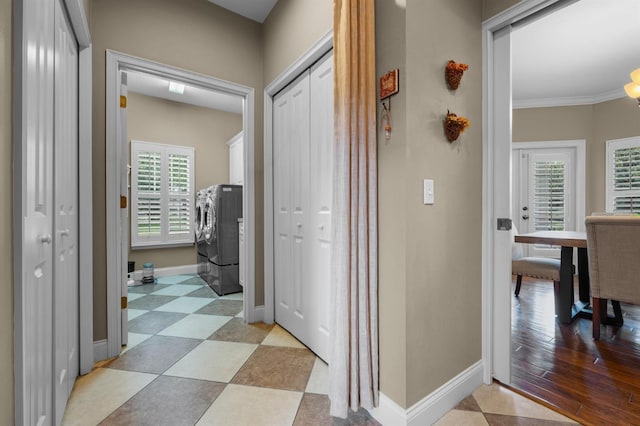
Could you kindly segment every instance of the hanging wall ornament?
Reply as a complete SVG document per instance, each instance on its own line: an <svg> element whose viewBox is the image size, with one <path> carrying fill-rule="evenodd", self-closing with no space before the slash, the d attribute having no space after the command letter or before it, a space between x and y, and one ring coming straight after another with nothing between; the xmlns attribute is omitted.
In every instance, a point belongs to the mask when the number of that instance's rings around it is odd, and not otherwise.
<svg viewBox="0 0 640 426"><path fill-rule="evenodd" d="M460 63L450 60L447 64L445 68L445 77L448 85L452 90L456 90L459 86L460 82L465 71L469 68L467 64Z"/></svg>
<svg viewBox="0 0 640 426"><path fill-rule="evenodd" d="M458 139L460 134L468 128L470 124L469 120L466 118L447 111L446 117L444 121L444 131L447 138L450 143Z"/></svg>

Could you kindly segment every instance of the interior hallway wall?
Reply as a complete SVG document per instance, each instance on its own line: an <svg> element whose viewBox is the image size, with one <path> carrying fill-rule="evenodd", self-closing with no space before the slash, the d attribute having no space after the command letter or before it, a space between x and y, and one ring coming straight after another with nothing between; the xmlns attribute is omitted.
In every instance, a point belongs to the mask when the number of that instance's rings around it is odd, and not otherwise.
<svg viewBox="0 0 640 426"><path fill-rule="evenodd" d="M408 0L406 16L406 49L407 131L405 199L403 206L407 230L406 259L407 299L407 408L419 401L481 359L482 215L482 54L481 34L482 2L464 0L432 1ZM471 124L455 143L448 142L443 132L443 122L447 110L468 118ZM457 91L449 90L444 80L444 68L450 59L470 65ZM424 178L435 179L435 205L424 205L422 192Z"/></svg>
<svg viewBox="0 0 640 426"><path fill-rule="evenodd" d="M7 425L14 423L14 379L13 349L14 325L13 321L14 309L13 288L14 284L13 269L13 228L12 224L13 212L13 204L12 200L13 186L12 96L12 0L0 0L0 91L3 95L0 99L0 233L4 239L0 247L0 363L3 367L0 371L0 424Z"/></svg>
<svg viewBox="0 0 640 426"><path fill-rule="evenodd" d="M638 109L636 103L633 99L627 97L591 105L558 107L515 109L513 113L513 142L586 139L586 149L585 214L604 211L606 204L605 182L606 154L606 140L640 136L640 122Z"/></svg>
<svg viewBox="0 0 640 426"><path fill-rule="evenodd" d="M156 61L255 88L255 163L247 172L254 173L256 194L255 207L256 233L256 305L262 304L263 273L261 260L263 256L262 225L263 221L262 198L263 81L262 76L263 62L260 24L230 12L203 0L92 0L93 78L93 200L94 222L94 341L105 339L107 334L106 291L106 259L105 128L105 50L109 49Z"/></svg>
<svg viewBox="0 0 640 426"><path fill-rule="evenodd" d="M277 77L291 64L303 54L317 41L331 30L333 26L333 0L279 0L265 21L263 27L264 71L265 86L269 84Z"/></svg>
<svg viewBox="0 0 640 426"><path fill-rule="evenodd" d="M407 273L406 254L407 224L404 207L408 191L405 184L408 172L405 167L407 147L407 111L406 107L408 92L406 84L406 8L394 1L384 0L376 0L376 76L380 76L395 68L399 69L400 92L390 99L392 114L392 134L390 139L386 140L384 134L384 124L381 120L382 105L378 104L378 222L379 278L378 292L379 302L379 380L381 392L401 406L406 407L407 377L407 359L406 336L407 322L406 309Z"/></svg>
<svg viewBox="0 0 640 426"><path fill-rule="evenodd" d="M181 103L159 98L147 96L129 91L127 102L128 143L133 140L183 146L194 147L195 171L194 192L216 183L229 183L229 151L226 143L242 130L242 115ZM128 260L136 262L136 269L141 270L144 263L152 262L155 268L197 264L197 252L195 244L189 246L146 249L129 249Z"/></svg>

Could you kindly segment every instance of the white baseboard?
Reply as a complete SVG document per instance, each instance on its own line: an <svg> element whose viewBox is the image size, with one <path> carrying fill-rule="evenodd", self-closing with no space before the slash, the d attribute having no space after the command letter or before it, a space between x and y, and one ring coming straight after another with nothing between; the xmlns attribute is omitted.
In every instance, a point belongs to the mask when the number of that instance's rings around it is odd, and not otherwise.
<svg viewBox="0 0 640 426"><path fill-rule="evenodd" d="M107 338L102 340L97 341L93 341L94 363L100 361L104 360L108 358L108 349Z"/></svg>
<svg viewBox="0 0 640 426"><path fill-rule="evenodd" d="M176 275L191 274L196 274L198 270L198 264L194 264L192 265L187 265L168 267L158 268L154 268L154 278L158 278ZM143 270L137 270L133 272L134 276L142 277Z"/></svg>
<svg viewBox="0 0 640 426"><path fill-rule="evenodd" d="M264 305L260 305L262 306L256 306L254 309L253 318L254 322L263 322L265 317L264 313L265 311Z"/></svg>
<svg viewBox="0 0 640 426"><path fill-rule="evenodd" d="M483 374L484 370L482 361L478 361L464 371L406 410L401 407L385 395L380 392L380 406L371 411L372 416L383 425L397 425L416 426L431 425L454 407L483 383Z"/></svg>

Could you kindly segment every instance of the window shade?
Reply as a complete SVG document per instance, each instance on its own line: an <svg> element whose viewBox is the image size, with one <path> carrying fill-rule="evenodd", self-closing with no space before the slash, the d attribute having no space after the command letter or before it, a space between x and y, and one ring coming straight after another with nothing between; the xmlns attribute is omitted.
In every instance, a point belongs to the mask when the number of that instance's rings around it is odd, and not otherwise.
<svg viewBox="0 0 640 426"><path fill-rule="evenodd" d="M133 165L132 186L131 242L133 247L193 243L193 179L194 175L193 160L193 148L133 141L131 145Z"/></svg>
<svg viewBox="0 0 640 426"><path fill-rule="evenodd" d="M533 166L534 179L533 214L534 228L536 231L547 230L565 230L565 164L561 161L548 161L546 162L535 162Z"/></svg>
<svg viewBox="0 0 640 426"><path fill-rule="evenodd" d="M627 139L608 141L607 146L607 210L617 213L640 213L640 138L627 138Z"/></svg>

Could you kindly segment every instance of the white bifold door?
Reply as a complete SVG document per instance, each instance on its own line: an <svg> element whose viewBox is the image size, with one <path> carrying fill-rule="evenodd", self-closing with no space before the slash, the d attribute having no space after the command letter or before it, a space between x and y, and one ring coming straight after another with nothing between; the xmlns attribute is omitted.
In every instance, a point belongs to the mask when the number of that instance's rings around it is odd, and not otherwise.
<svg viewBox="0 0 640 426"><path fill-rule="evenodd" d="M333 53L329 53L301 75L274 98L273 112L274 212L274 244L275 320L324 360L328 362L329 344L329 316L332 192L333 106Z"/></svg>

